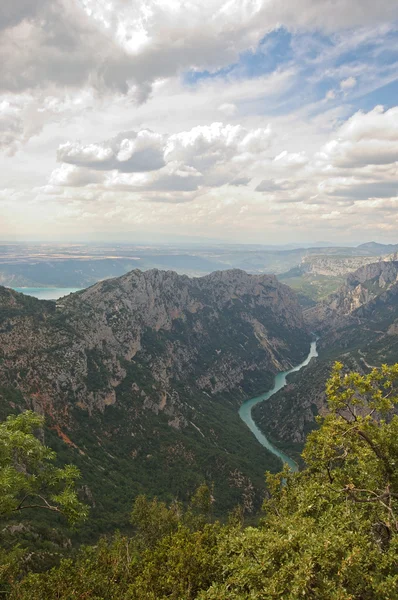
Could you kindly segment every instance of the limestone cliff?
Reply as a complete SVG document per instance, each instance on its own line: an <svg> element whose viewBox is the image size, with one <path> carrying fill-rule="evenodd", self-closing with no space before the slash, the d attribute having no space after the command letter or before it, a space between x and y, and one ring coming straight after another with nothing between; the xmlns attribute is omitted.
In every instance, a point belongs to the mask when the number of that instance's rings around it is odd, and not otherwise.
<svg viewBox="0 0 398 600"><path fill-rule="evenodd" d="M361 325L361 309L398 284L398 261L393 261L381 261L364 266L347 276L345 284L318 305L305 311L305 319L311 328L319 332L330 332L355 323Z"/></svg>

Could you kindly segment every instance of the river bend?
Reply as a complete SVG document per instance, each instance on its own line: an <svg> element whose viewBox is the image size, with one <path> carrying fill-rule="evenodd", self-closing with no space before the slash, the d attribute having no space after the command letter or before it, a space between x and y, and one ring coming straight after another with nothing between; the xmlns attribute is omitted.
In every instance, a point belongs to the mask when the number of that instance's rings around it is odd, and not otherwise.
<svg viewBox="0 0 398 600"><path fill-rule="evenodd" d="M257 426L252 417L252 408L259 403L270 399L273 395L284 387L287 383L286 379L289 374L298 371L310 363L312 358L318 356L315 340L311 344L309 353L305 360L297 366L285 372L281 372L276 375L273 388L269 391L261 395L248 400L242 404L239 410L239 414L241 418L246 424L260 443L269 451L285 463L294 471L298 471L298 466L296 462L286 454L274 446Z"/></svg>

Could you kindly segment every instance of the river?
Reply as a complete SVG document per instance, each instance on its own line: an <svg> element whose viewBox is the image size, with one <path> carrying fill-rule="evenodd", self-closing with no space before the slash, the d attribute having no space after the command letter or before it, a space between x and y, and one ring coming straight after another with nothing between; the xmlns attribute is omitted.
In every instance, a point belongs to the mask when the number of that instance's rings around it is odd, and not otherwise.
<svg viewBox="0 0 398 600"><path fill-rule="evenodd" d="M318 356L316 345L316 340L311 343L309 354L305 360L297 366L287 371L278 373L275 378L274 387L269 391L261 395L248 400L241 405L239 412L240 417L246 424L261 444L269 451L280 459L290 467L294 471L298 471L298 466L296 462L286 454L274 446L257 426L252 417L252 408L259 403L270 399L273 395L284 387L287 383L286 379L289 374L298 371L305 366L308 365L312 358Z"/></svg>

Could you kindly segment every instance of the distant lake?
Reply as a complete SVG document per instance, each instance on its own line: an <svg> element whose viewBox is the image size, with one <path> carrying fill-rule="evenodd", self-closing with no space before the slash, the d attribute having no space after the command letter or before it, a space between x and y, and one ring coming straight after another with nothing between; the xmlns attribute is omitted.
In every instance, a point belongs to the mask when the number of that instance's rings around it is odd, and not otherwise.
<svg viewBox="0 0 398 600"><path fill-rule="evenodd" d="M11 288L18 292L41 299L46 300L56 300L71 293L77 292L80 288L44 288L26 287L21 288Z"/></svg>

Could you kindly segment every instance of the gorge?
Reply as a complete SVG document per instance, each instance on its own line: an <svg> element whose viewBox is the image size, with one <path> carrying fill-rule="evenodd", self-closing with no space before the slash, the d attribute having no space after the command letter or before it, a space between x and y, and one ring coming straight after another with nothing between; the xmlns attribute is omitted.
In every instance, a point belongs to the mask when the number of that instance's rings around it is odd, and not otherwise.
<svg viewBox="0 0 398 600"><path fill-rule="evenodd" d="M287 377L291 374L299 371L310 363L312 358L318 356L316 346L317 342L312 340L309 353L303 362L287 371L278 373L275 377L274 385L272 389L265 393L244 402L239 409L239 414L241 418L246 424L260 443L268 450L289 466L292 471L298 471L298 466L296 462L284 452L271 443L264 433L258 427L252 417L252 409L259 404L267 401L287 384Z"/></svg>

